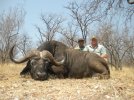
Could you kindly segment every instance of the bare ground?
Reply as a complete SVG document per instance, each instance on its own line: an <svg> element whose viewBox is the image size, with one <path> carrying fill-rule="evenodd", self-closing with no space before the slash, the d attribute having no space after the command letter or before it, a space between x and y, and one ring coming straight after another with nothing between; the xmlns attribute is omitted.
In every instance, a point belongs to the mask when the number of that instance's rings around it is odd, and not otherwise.
<svg viewBox="0 0 134 100"><path fill-rule="evenodd" d="M121 71L119 71L111 70L111 78L107 80L101 80L88 78L80 79L50 79L47 81L36 81L30 78L31 77L24 78L20 77L19 73L22 69L24 65L6 64L2 65L1 63L0 68L0 100L134 100L134 69L132 68L125 68Z"/></svg>

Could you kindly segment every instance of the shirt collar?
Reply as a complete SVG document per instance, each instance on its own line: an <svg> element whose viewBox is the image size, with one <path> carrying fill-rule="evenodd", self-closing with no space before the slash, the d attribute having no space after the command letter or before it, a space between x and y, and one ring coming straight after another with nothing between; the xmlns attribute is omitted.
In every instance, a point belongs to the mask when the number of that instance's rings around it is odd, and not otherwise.
<svg viewBox="0 0 134 100"><path fill-rule="evenodd" d="M89 46L94 49L99 48L98 47L99 43L95 48L93 48L91 44Z"/></svg>

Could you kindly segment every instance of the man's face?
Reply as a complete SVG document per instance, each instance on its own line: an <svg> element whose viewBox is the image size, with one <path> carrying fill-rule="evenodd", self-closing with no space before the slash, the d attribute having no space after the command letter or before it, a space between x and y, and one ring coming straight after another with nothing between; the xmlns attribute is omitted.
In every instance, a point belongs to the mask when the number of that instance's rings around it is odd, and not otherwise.
<svg viewBox="0 0 134 100"><path fill-rule="evenodd" d="M94 48L95 47L98 45L97 39L93 39L91 40L91 44Z"/></svg>
<svg viewBox="0 0 134 100"><path fill-rule="evenodd" d="M83 47L84 45L84 41L80 41L78 42L79 46L79 47Z"/></svg>

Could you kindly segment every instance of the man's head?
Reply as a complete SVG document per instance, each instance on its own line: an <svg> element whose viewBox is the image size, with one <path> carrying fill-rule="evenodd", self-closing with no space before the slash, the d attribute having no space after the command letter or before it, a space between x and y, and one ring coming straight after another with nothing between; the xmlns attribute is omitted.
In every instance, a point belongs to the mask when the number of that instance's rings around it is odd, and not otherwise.
<svg viewBox="0 0 134 100"><path fill-rule="evenodd" d="M85 42L83 38L79 38L81 39L78 39L78 43L80 48L83 48L84 46L84 42Z"/></svg>
<svg viewBox="0 0 134 100"><path fill-rule="evenodd" d="M92 47L96 47L98 45L98 41L97 37L93 36L91 39L91 43Z"/></svg>

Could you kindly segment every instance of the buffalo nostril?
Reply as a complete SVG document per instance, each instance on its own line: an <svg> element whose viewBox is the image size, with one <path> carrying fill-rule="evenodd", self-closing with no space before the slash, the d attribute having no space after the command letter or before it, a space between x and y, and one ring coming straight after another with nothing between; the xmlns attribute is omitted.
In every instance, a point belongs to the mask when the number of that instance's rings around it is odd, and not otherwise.
<svg viewBox="0 0 134 100"><path fill-rule="evenodd" d="M38 72L37 74L39 77L44 76L45 76L45 73Z"/></svg>
<svg viewBox="0 0 134 100"><path fill-rule="evenodd" d="M47 73L42 72L44 73L38 72L37 75L39 79L47 79Z"/></svg>

